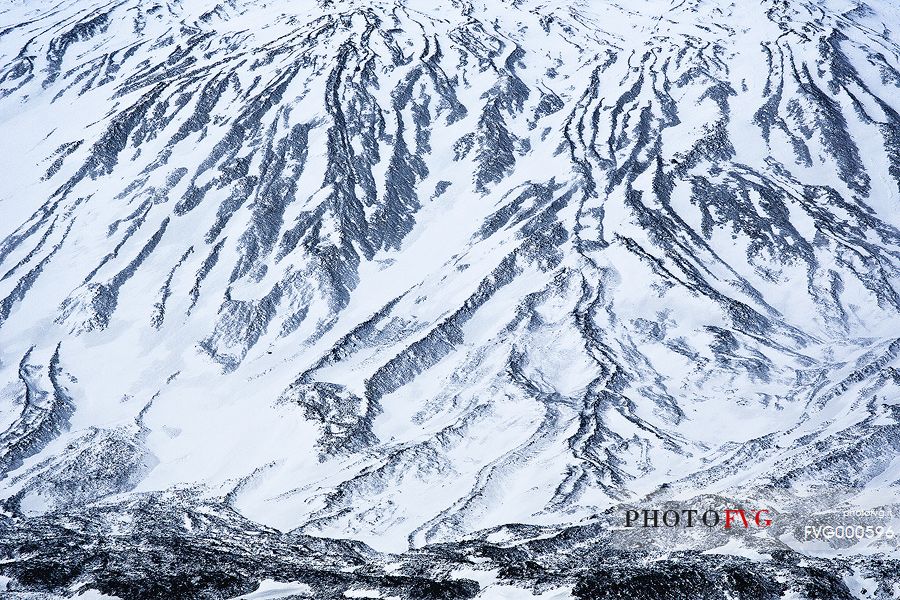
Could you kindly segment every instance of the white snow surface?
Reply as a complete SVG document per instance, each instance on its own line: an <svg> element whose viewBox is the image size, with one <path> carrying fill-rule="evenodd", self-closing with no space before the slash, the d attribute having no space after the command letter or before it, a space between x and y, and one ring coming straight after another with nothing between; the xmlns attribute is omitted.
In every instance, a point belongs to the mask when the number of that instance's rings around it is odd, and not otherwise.
<svg viewBox="0 0 900 600"><path fill-rule="evenodd" d="M665 1L369 2L16 0L0 6L0 368L1 494L27 516L162 490L190 489L275 529L360 541L392 553L512 523L562 526L581 522L622 503L715 497L777 509L787 530L823 508L898 506L900 390L900 138L900 13L892 2L790 2ZM267 580L248 598L274 598L295 588ZM521 592L490 584L479 598L522 598ZM765 557L736 543L714 551ZM534 598L568 598L561 590Z"/></svg>

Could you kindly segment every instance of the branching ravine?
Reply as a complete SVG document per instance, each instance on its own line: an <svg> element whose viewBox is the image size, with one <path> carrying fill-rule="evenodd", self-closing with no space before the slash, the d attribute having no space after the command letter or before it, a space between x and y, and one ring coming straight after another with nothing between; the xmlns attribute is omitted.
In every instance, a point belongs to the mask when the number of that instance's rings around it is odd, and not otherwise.
<svg viewBox="0 0 900 600"><path fill-rule="evenodd" d="M0 183L0 434L0 572L27 591L73 594L79 584L122 597L176 597L183 581L187 597L237 597L265 579L301 582L321 598L367 589L405 597L420 588L427 597L473 597L480 588L448 577L469 552L483 552L502 579L543 594L559 587L582 599L632 591L596 552L643 558L675 546L662 537L632 556L634 537L610 533L619 512L642 501L775 502L784 515L822 514L843 507L900 509L890 493L896 480L900 253L900 15L890 2L673 0L544 2L537 0L426 2L341 0L35 1L0 6L0 152L7 178ZM788 524L774 536L746 536L727 547L773 558L758 585L771 597L821 584L843 599L846 578L877 577L884 565L847 546L808 572L791 557L816 554ZM716 535L696 535L674 545L691 550L681 561L697 589L711 590L746 565L713 566L699 553L732 543ZM96 565L144 574L139 548L182 552L157 585L142 591ZM57 532L71 522L82 547L102 547L101 560L76 553L64 567L52 570ZM121 525L133 517L152 521L171 534L171 544L139 524ZM194 572L182 564L199 556L211 561ZM247 551L259 537L262 559ZM402 562L396 581L385 567ZM659 575L625 570L623 578Z"/></svg>

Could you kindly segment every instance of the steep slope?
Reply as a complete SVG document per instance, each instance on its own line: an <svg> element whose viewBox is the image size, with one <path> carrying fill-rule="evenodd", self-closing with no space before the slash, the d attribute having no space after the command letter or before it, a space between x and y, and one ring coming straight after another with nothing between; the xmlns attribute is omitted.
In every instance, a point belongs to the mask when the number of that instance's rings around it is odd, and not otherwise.
<svg viewBox="0 0 900 600"><path fill-rule="evenodd" d="M897 551L893 540L809 542L802 527L836 519L846 509L886 510L878 524L899 530L900 434L900 211L900 11L888 2L664 0L557 2L368 2L44 0L8 3L0 11L0 115L4 177L0 192L0 487L9 573L56 591L95 567L62 578L20 577L30 558L24 547L73 519L111 520L82 535L108 544L116 521L150 503L161 524L183 521L181 513L213 512L237 531L358 540L383 553L436 544L488 543L509 523L543 527L503 541L527 545L532 535L564 539L571 526L610 551L706 550L847 558ZM607 534L630 508L656 508L668 502L681 507L746 505L773 511L775 527L732 539L693 534L653 541ZM246 578L290 578L252 563L221 594L245 591ZM821 567L838 579L861 568L829 564Z"/></svg>

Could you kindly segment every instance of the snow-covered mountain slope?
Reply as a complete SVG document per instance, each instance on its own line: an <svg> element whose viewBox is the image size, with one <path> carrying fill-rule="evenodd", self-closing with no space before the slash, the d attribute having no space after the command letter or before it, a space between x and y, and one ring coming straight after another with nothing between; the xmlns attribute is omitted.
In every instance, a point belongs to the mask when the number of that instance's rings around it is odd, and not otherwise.
<svg viewBox="0 0 900 600"><path fill-rule="evenodd" d="M780 568L817 556L840 597L896 552L896 540L809 542L802 529L853 508L886 510L880 525L900 527L900 10L892 2L835 0L438 1L141 0L8 0L0 6L0 471L2 572L31 588L60 592L75 582L128 597L249 592L260 581L308 581L283 565L245 557L251 535L278 557L289 544L311 544L323 573L337 554L344 564L393 565L385 554L466 556L468 545L514 547L537 564L563 553L571 563L552 572L579 597L602 597L575 574L585 544L615 552L708 551L773 556L769 582L791 580ZM66 562L52 543L61 528L83 543L107 546L120 576L140 562L145 519L179 542L185 557L237 565L226 583L211 569L180 593L172 582L144 592L107 583L116 577L89 556L63 573L33 566ZM774 527L729 538L681 532L655 539L613 534L627 508L657 508L667 503L685 508L738 505L772 510ZM335 576L314 593L340 595L355 579ZM675 563L694 570L708 560L698 553ZM540 578L527 569L502 576L532 582ZM553 551L529 546L537 538L555 540ZM447 565L428 576L450 586ZM585 542L561 549L573 530ZM900 590L883 577L882 598Z"/></svg>

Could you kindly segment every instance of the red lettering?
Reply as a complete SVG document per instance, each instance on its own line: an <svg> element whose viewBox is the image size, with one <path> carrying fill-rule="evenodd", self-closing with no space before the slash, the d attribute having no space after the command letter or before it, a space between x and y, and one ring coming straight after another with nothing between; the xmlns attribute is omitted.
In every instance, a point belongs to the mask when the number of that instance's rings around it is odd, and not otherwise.
<svg viewBox="0 0 900 600"><path fill-rule="evenodd" d="M740 516L742 521L745 528L749 528L749 523L743 509L725 509L726 516L725 529L730 529L733 520L735 516Z"/></svg>

